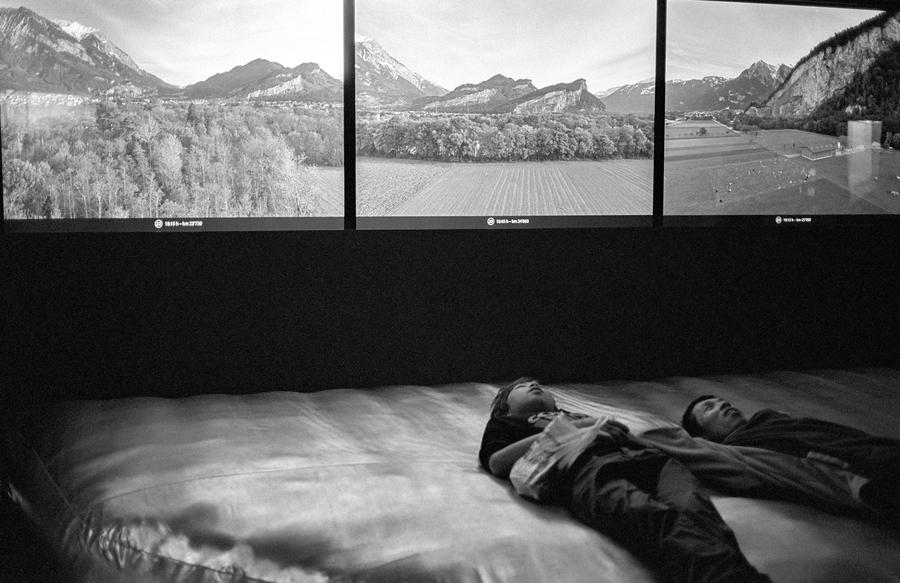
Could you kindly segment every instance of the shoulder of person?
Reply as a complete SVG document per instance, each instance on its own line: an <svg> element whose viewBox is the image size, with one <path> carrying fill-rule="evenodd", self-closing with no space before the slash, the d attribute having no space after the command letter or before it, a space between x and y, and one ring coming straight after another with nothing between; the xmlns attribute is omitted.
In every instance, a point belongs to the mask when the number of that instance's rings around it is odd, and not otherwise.
<svg viewBox="0 0 900 583"><path fill-rule="evenodd" d="M766 408L760 410L751 416L748 420L751 424L762 422L777 420L786 420L795 419L797 418L782 411L771 408Z"/></svg>

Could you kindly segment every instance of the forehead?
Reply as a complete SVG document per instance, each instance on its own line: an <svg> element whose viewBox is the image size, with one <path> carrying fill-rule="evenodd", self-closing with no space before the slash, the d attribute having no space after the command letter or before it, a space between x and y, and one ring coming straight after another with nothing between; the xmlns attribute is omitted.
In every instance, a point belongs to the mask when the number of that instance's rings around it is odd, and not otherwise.
<svg viewBox="0 0 900 583"><path fill-rule="evenodd" d="M704 406L708 406L718 401L724 400L719 397L709 397L709 398L699 401L695 404L692 412L696 415L703 410Z"/></svg>

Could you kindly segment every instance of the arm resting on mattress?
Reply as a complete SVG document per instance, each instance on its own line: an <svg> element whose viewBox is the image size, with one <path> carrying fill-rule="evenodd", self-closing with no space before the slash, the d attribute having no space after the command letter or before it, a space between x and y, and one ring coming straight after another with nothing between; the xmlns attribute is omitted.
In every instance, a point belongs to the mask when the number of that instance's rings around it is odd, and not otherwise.
<svg viewBox="0 0 900 583"><path fill-rule="evenodd" d="M488 462L491 473L497 477L506 479L509 476L511 469L515 463L528 449L531 445L541 435L538 433L533 435L526 437L503 448L491 455Z"/></svg>

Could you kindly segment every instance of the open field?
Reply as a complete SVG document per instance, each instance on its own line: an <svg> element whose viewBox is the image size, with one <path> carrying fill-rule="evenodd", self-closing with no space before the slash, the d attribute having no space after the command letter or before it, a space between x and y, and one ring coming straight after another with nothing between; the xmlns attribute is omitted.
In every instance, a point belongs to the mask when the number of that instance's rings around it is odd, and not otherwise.
<svg viewBox="0 0 900 583"><path fill-rule="evenodd" d="M316 177L314 191L319 203L318 211L315 216L326 217L336 216L340 217L344 216L344 168L325 167L315 169Z"/></svg>
<svg viewBox="0 0 900 583"><path fill-rule="evenodd" d="M357 164L358 214L362 216L475 216L508 215L536 216L541 215L648 215L652 213L652 160L565 161L547 162L487 163L478 164L417 162L360 158Z"/></svg>
<svg viewBox="0 0 900 583"><path fill-rule="evenodd" d="M701 137L667 141L664 186L664 213L669 215L742 214L861 214L900 213L900 197L891 196L891 191L900 191L900 152L873 150L843 154L813 161L801 157L801 147L837 143L834 137L794 130L770 130L726 138Z"/></svg>
<svg viewBox="0 0 900 583"><path fill-rule="evenodd" d="M665 126L665 137L667 140L672 139L679 139L699 136L702 130L706 129L706 136L712 137L732 135L738 133L730 128L714 120L691 120L671 123Z"/></svg>

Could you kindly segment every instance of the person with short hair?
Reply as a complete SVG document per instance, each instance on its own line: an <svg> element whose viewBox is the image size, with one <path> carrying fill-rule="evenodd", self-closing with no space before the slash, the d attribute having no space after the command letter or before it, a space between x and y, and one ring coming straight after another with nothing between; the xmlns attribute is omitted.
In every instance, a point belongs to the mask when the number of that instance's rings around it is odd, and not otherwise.
<svg viewBox="0 0 900 583"><path fill-rule="evenodd" d="M796 417L769 408L763 409L748 418L728 401L714 395L703 395L694 399L687 407L682 418L682 427L692 436L727 445L755 447L813 460L859 475L857 496L864 503L871 507L881 519L900 526L900 505L897 494L896 478L900 473L900 440L870 435L864 431L828 421L807 417Z"/></svg>
<svg viewBox="0 0 900 583"><path fill-rule="evenodd" d="M733 532L725 523L695 477L682 464L656 449L633 439L628 428L615 420L606 420L597 438L566 469L560 468L550 479L551 502L565 507L578 520L615 540L653 568L662 581L673 583L771 583L770 579L750 565L741 551ZM509 479L512 468L557 416L565 416L577 427L585 429L598 424L593 417L559 409L551 392L536 379L523 377L500 389L494 397L479 452L480 464L498 478Z"/></svg>

